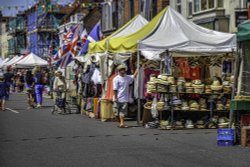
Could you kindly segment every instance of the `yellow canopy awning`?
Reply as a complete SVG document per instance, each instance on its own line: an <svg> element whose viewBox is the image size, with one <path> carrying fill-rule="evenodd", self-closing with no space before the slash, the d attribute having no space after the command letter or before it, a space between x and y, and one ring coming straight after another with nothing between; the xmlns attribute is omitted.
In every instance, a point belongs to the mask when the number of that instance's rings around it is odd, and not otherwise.
<svg viewBox="0 0 250 167"><path fill-rule="evenodd" d="M102 53L106 51L106 42L113 37L119 37L131 34L135 32L140 29L148 23L148 22L145 18L140 15L136 15L136 16L119 29L106 38L102 40L97 42L93 42L89 44L88 54L97 53Z"/></svg>
<svg viewBox="0 0 250 167"><path fill-rule="evenodd" d="M143 39L149 35L158 25L159 24L164 13L166 12L167 8L166 8L163 10L156 16L146 25L142 28L136 32L132 34L127 36L123 36L118 38L113 38L109 39L108 44L108 51L111 52L121 52L119 53L126 52L136 52L137 50L137 42Z"/></svg>

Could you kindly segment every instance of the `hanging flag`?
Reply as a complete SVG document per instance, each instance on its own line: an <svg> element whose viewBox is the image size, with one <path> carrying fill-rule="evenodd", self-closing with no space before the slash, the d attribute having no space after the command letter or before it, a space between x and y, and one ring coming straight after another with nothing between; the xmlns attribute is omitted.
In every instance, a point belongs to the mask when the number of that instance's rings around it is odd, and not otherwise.
<svg viewBox="0 0 250 167"><path fill-rule="evenodd" d="M75 26L77 27L72 40L70 51L73 56L76 56L76 54L78 51L77 47L78 49L78 43L80 40L80 25Z"/></svg>
<svg viewBox="0 0 250 167"><path fill-rule="evenodd" d="M72 25L67 32L67 30L65 27L64 30L62 41L62 45L59 50L58 52L59 52L58 54L59 58L63 57L64 55L70 51L71 45L71 44L73 37L75 29Z"/></svg>
<svg viewBox="0 0 250 167"><path fill-rule="evenodd" d="M73 59L72 55L68 52L66 56L63 57L60 61L60 68L66 68L67 65L73 61Z"/></svg>
<svg viewBox="0 0 250 167"><path fill-rule="evenodd" d="M86 28L85 30L84 28L83 33L82 31L80 38L82 47L85 43L86 43L88 35L87 32Z"/></svg>
<svg viewBox="0 0 250 167"><path fill-rule="evenodd" d="M89 34L87 38L87 40L83 47L82 48L80 52L80 55L85 55L88 51L88 47L89 43L99 41L102 37L100 22L100 20L94 27Z"/></svg>
<svg viewBox="0 0 250 167"><path fill-rule="evenodd" d="M52 53L53 49L52 42L51 40L48 50L48 62L51 67L53 60L52 55L53 57Z"/></svg>

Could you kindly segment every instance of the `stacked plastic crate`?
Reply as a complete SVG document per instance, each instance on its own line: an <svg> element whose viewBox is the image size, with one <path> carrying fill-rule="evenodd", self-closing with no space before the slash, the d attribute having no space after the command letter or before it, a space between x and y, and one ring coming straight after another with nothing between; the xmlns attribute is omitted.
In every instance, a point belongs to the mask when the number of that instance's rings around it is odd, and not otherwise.
<svg viewBox="0 0 250 167"><path fill-rule="evenodd" d="M235 133L234 129L228 128L219 128L217 131L217 145L220 146L232 146L234 145L235 137Z"/></svg>

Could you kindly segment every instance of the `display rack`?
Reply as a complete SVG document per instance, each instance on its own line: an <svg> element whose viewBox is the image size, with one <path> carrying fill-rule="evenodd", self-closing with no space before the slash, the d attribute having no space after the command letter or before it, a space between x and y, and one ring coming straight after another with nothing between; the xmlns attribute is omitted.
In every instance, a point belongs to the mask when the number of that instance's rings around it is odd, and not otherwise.
<svg viewBox="0 0 250 167"><path fill-rule="evenodd" d="M179 112L192 113L208 113L209 111L209 120L211 121L212 118L214 113L228 113L228 115L229 117L230 109L219 110L215 110L213 106L214 102L213 95L226 96L231 96L231 93L198 93L192 92L194 93L184 92L159 92L158 89L158 85L163 85L161 84L156 84L156 88L155 97L159 94L164 96L164 100L165 99L165 95L169 95L170 100L171 98L169 109L167 110L160 111L160 115L159 113L160 120L162 120L162 112L167 111L165 112L170 112L170 116L171 124L172 129L174 129L174 121L175 113ZM182 94L205 95L209 96L209 109L205 110L175 110L173 106L173 103L172 98L173 100L173 95L178 95L176 94L180 95Z"/></svg>

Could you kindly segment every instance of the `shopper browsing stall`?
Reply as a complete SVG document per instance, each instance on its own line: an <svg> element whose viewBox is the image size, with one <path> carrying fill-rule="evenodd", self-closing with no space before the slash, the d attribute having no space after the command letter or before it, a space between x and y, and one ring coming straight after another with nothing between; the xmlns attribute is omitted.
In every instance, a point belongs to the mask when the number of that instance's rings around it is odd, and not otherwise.
<svg viewBox="0 0 250 167"><path fill-rule="evenodd" d="M127 68L125 65L121 65L117 67L117 69L119 73L120 74L116 76L113 81L114 99L114 109L116 117L119 119L120 125L119 127L122 128L127 128L127 127L124 123L124 118L126 113L127 113L129 98L129 88L130 84L132 84L137 74L137 70L134 74L135 75L126 75Z"/></svg>

